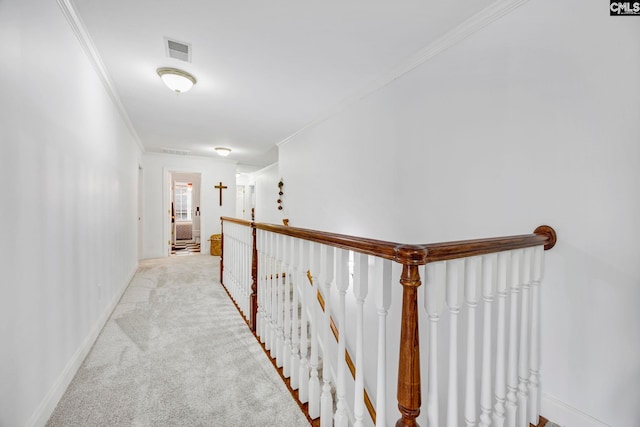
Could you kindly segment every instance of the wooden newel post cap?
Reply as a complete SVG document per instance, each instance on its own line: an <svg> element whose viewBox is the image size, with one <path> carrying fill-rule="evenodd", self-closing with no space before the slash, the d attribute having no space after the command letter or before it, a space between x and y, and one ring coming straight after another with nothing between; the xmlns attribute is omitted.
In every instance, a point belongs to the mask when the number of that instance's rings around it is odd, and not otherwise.
<svg viewBox="0 0 640 427"><path fill-rule="evenodd" d="M534 234L547 236L547 242L544 246L544 250L549 250L555 246L557 240L557 236L555 231L552 227L545 225L541 225L534 230Z"/></svg>
<svg viewBox="0 0 640 427"><path fill-rule="evenodd" d="M408 265L423 265L427 263L427 250L424 246L420 245L400 245L394 248L395 254L394 261L401 264Z"/></svg>

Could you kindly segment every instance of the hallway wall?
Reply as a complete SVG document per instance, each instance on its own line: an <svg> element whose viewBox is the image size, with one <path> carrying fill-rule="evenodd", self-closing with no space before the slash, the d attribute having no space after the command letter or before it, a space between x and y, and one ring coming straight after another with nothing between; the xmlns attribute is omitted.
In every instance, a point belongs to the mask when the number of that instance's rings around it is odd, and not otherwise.
<svg viewBox="0 0 640 427"><path fill-rule="evenodd" d="M255 213L257 222L263 222L281 225L283 224L282 220L288 212L286 201L286 188L283 188L283 210L277 210L278 205L277 201L279 197L279 189L277 185L280 179L278 164L275 163L251 174L251 177L255 183L256 199L256 209Z"/></svg>
<svg viewBox="0 0 640 427"><path fill-rule="evenodd" d="M235 162L220 159L191 156L172 155L148 152L143 155L144 188L143 193L144 204L143 243L142 258L146 259L167 256L167 242L170 238L170 234L165 234L165 218L170 207L168 195L168 180L166 191L163 195L165 180L164 174L170 171L181 172L194 172L201 173L201 181L200 204L201 214L200 218L202 253L208 254L210 246L209 238L211 234L220 233L220 216L235 216L236 191L235 182ZM223 205L219 207L219 190L214 188L220 181L229 188L223 190Z"/></svg>
<svg viewBox="0 0 640 427"><path fill-rule="evenodd" d="M640 40L640 20L610 16L605 4L599 2L532 0L400 77L280 145L279 170L287 185L289 217L298 226L410 243L443 241L525 233L546 222L557 229L560 243L549 253L542 298L542 414L564 426L640 426L640 312L635 308L640 298L640 251L635 239L640 235L640 143L640 50L633 41ZM424 397L421 425L425 425ZM398 414L392 404L388 413Z"/></svg>
<svg viewBox="0 0 640 427"><path fill-rule="evenodd" d="M0 3L0 39L6 47L0 57L0 177L4 190L0 211L2 234L0 247L0 426L38 426L44 424L137 267L137 185L140 150L56 2L37 0L5 0Z"/></svg>

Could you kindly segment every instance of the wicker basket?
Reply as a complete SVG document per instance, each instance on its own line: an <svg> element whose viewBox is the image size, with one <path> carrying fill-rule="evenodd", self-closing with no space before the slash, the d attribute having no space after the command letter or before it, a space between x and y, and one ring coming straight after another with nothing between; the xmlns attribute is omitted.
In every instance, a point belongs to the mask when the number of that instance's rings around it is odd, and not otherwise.
<svg viewBox="0 0 640 427"><path fill-rule="evenodd" d="M210 254L213 256L221 256L222 251L221 246L221 238L222 238L221 234L214 234L210 236Z"/></svg>

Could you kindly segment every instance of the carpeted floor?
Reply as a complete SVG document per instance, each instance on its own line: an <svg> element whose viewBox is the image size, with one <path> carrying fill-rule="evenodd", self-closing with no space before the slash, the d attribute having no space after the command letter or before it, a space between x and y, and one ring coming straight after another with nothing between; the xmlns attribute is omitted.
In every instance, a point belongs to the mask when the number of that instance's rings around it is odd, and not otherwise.
<svg viewBox="0 0 640 427"><path fill-rule="evenodd" d="M309 424L218 281L219 258L206 255L196 255L141 261L136 275L50 419L46 426L150 426L305 426Z"/></svg>

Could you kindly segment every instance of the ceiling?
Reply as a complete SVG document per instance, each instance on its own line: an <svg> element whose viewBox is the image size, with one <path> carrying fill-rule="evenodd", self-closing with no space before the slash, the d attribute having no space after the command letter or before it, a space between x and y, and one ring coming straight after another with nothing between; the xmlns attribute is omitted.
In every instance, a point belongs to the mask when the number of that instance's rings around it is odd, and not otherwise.
<svg viewBox="0 0 640 427"><path fill-rule="evenodd" d="M357 96L363 94L384 76L470 17L491 4L495 0L460 0L452 2L425 0L327 0L319 1L281 0L237 0L231 1L209 0L69 0L82 21L105 68L114 89L145 150L155 152L163 149L186 150L192 155L215 156L214 147L223 145L232 149L229 158L248 168L258 168L277 161L277 144ZM160 67L177 67L196 76L197 84L188 92L177 95L164 86L155 71ZM192 48L191 63L166 56L165 37L190 44Z"/></svg>

